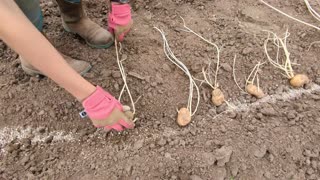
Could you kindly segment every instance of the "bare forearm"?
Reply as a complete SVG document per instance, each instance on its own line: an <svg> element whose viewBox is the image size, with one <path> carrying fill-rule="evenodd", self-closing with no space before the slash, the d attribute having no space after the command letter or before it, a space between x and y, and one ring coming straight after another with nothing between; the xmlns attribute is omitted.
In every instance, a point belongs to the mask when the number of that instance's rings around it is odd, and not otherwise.
<svg viewBox="0 0 320 180"><path fill-rule="evenodd" d="M13 0L0 0L0 22L4 23L0 27L0 38L6 42L9 46L26 59L35 67L41 71L73 95L79 100L83 100L95 91L95 87L83 78L68 65L57 51L48 41L26 18L16 5Z"/></svg>

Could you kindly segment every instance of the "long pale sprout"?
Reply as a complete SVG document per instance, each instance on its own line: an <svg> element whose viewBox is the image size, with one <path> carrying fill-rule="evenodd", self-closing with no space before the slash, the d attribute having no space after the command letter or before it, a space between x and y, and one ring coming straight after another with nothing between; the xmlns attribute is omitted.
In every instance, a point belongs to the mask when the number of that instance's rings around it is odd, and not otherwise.
<svg viewBox="0 0 320 180"><path fill-rule="evenodd" d="M133 114L135 114L136 110L135 108L135 104L131 94L131 92L128 86L126 77L126 73L125 73L123 65L119 58L118 44L117 40L115 40L115 44L116 54L117 61L120 72L124 83L124 85L120 93L119 100L120 102L123 93L125 88L127 92L131 102L133 110Z"/></svg>
<svg viewBox="0 0 320 180"><path fill-rule="evenodd" d="M274 33L270 31L265 31L268 32L268 36L266 40L265 39L264 47L265 53L269 62L275 67L285 72L285 76L290 79L294 76L294 73L292 68L292 64L290 58L290 54L287 47L287 39L290 35L287 30L283 38L281 38ZM272 59L268 51L268 45L270 40L273 40L274 43L273 44L277 46L276 59L277 60ZM283 61L279 61L279 52L282 48L283 51L285 56L285 60ZM273 37L272 38L269 36L273 35Z"/></svg>
<svg viewBox="0 0 320 180"><path fill-rule="evenodd" d="M167 58L174 64L178 67L188 76L189 80L189 95L187 108L192 116L196 114L200 101L200 93L199 88L195 82L190 72L184 63L183 63L175 56L170 47L165 34L164 31L156 27L153 27L158 31L159 31L162 37L163 41L164 51ZM193 92L194 88L196 89L197 97L197 102L195 107L193 111L192 108Z"/></svg>
<svg viewBox="0 0 320 180"><path fill-rule="evenodd" d="M249 84L254 84L255 80L257 81L257 85L259 89L259 80L258 73L260 69L260 66L264 64L265 64L265 62L263 63L258 62L254 67L250 73L247 79L246 80L246 87Z"/></svg>
<svg viewBox="0 0 320 180"><path fill-rule="evenodd" d="M308 10L314 18L315 18L319 21L320 21L320 17L319 13L316 12L311 5L308 0L304 0L305 3L308 9Z"/></svg>
<svg viewBox="0 0 320 180"><path fill-rule="evenodd" d="M236 61L237 57L236 54L235 54L233 62L232 71L233 79L236 85L242 92L246 93L240 86L237 81L236 76L235 69Z"/></svg>
<svg viewBox="0 0 320 180"><path fill-rule="evenodd" d="M318 27L314 25L301 20L293 17L292 16L287 14L280 10L274 7L263 0L261 0L259 1L266 5L272 9L285 16L300 23L304 24L310 27L314 28L318 30L320 30L320 27Z"/></svg>
<svg viewBox="0 0 320 180"><path fill-rule="evenodd" d="M185 20L180 15L180 19L181 18L183 22L183 27L186 29L183 29L183 31L191 33L195 35L204 41L211 45L215 47L217 52L217 62L215 74L214 87L215 88L219 87L218 86L217 79L219 78L217 78L220 65L220 49L217 44L214 43L208 40L199 34L194 31L190 28L186 26ZM212 84L209 85L212 86Z"/></svg>

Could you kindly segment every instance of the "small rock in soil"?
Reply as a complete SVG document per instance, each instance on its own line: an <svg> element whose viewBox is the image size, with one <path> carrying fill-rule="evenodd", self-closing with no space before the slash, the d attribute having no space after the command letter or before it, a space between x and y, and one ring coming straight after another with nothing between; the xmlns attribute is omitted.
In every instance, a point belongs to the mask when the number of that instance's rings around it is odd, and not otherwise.
<svg viewBox="0 0 320 180"><path fill-rule="evenodd" d="M320 100L320 96L318 95L311 95L311 97L312 99L317 101Z"/></svg>
<svg viewBox="0 0 320 180"><path fill-rule="evenodd" d="M131 71L127 74L138 79L142 80L146 79L144 77L137 73L132 71Z"/></svg>
<svg viewBox="0 0 320 180"><path fill-rule="evenodd" d="M162 146L166 145L167 141L166 140L162 138L162 139L159 140L157 144L160 146Z"/></svg>
<svg viewBox="0 0 320 180"><path fill-rule="evenodd" d="M25 156L21 161L21 162L24 166L29 160L29 156Z"/></svg>
<svg viewBox="0 0 320 180"><path fill-rule="evenodd" d="M165 154L165 158L171 159L171 154L167 152Z"/></svg>
<svg viewBox="0 0 320 180"><path fill-rule="evenodd" d="M255 129L256 128L252 125L248 125L248 128L247 126L248 131L254 131Z"/></svg>
<svg viewBox="0 0 320 180"><path fill-rule="evenodd" d="M226 111L227 107L227 105L225 104L220 105L222 106L217 107L216 111L218 115L219 114L223 112Z"/></svg>
<svg viewBox="0 0 320 180"><path fill-rule="evenodd" d="M131 174L132 170L132 165L127 165L125 169L127 172L127 173Z"/></svg>
<svg viewBox="0 0 320 180"><path fill-rule="evenodd" d="M293 119L296 118L296 112L292 110L293 111L289 111L287 114L287 118L289 119Z"/></svg>
<svg viewBox="0 0 320 180"><path fill-rule="evenodd" d="M267 179L271 179L271 173L267 171L267 172L264 173L264 177Z"/></svg>
<svg viewBox="0 0 320 180"><path fill-rule="evenodd" d="M222 133L226 133L227 131L225 126L223 124L222 126L221 124L220 129Z"/></svg>
<svg viewBox="0 0 320 180"><path fill-rule="evenodd" d="M227 63L222 63L221 65L222 69L226 71L227 72L231 72L232 71L232 67Z"/></svg>
<svg viewBox="0 0 320 180"><path fill-rule="evenodd" d="M312 175L314 172L315 171L311 168L310 168L305 172L309 175Z"/></svg>
<svg viewBox="0 0 320 180"><path fill-rule="evenodd" d="M315 174L311 174L313 175L310 175L308 179L311 180L317 180L317 175Z"/></svg>
<svg viewBox="0 0 320 180"><path fill-rule="evenodd" d="M217 165L221 167L222 166L223 166L228 162L230 161L230 156L231 158L232 152L233 152L232 147L228 146L224 146L220 148L221 149L216 150L216 158L218 162L217 161Z"/></svg>
<svg viewBox="0 0 320 180"><path fill-rule="evenodd" d="M238 175L239 170L239 166L236 164L234 164L230 166L230 168L232 176L234 176L234 177Z"/></svg>
<svg viewBox="0 0 320 180"><path fill-rule="evenodd" d="M263 158L267 152L267 148L265 147L260 147L262 148L257 148L254 152L254 156L258 158Z"/></svg>
<svg viewBox="0 0 320 180"><path fill-rule="evenodd" d="M260 111L263 115L268 116L276 116L277 114L277 113L272 106L265 106L267 107L263 107Z"/></svg>
<svg viewBox="0 0 320 180"><path fill-rule="evenodd" d="M46 129L45 131L45 127L39 127L38 130L38 132L42 134L45 133Z"/></svg>
<svg viewBox="0 0 320 180"><path fill-rule="evenodd" d="M45 112L46 111L42 110L37 114L40 116L45 114Z"/></svg>
<svg viewBox="0 0 320 180"><path fill-rule="evenodd" d="M311 164L312 168L316 170L318 165L317 162L318 161L312 160Z"/></svg>
<svg viewBox="0 0 320 180"><path fill-rule="evenodd" d="M216 159L214 155L211 153L203 153L203 157L205 165L207 166L211 166L215 163Z"/></svg>
<svg viewBox="0 0 320 180"><path fill-rule="evenodd" d="M229 118L235 119L237 117L237 113L233 111L229 111L227 115Z"/></svg>
<svg viewBox="0 0 320 180"><path fill-rule="evenodd" d="M162 68L167 72L171 72L172 71L171 67L167 64L163 64Z"/></svg>
<svg viewBox="0 0 320 180"><path fill-rule="evenodd" d="M53 136L50 136L48 137L43 141L48 144L52 142L53 138Z"/></svg>
<svg viewBox="0 0 320 180"><path fill-rule="evenodd" d="M190 180L202 180L202 178L197 175L192 175L191 177L190 175Z"/></svg>
<svg viewBox="0 0 320 180"><path fill-rule="evenodd" d="M121 78L121 73L118 71L113 71L112 73L112 77L115 78Z"/></svg>
<svg viewBox="0 0 320 180"><path fill-rule="evenodd" d="M248 47L246 48L244 48L242 52L243 55L246 55L252 52L254 50L252 48Z"/></svg>
<svg viewBox="0 0 320 180"><path fill-rule="evenodd" d="M226 169L223 167L219 167L214 169L212 175L213 173L213 177L215 177L214 180L225 180L227 173Z"/></svg>
<svg viewBox="0 0 320 180"><path fill-rule="evenodd" d="M144 143L144 142L143 138L142 140L139 140L135 142L134 147L135 150L138 150L142 148Z"/></svg>
<svg viewBox="0 0 320 180"><path fill-rule="evenodd" d="M112 74L113 73L109 70L105 70L105 69L101 71L101 75L104 77L110 77Z"/></svg>

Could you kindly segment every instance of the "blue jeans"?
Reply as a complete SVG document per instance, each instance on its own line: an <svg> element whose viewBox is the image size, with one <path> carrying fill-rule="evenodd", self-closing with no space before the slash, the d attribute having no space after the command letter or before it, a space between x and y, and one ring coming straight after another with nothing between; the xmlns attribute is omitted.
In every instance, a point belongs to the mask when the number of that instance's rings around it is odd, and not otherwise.
<svg viewBox="0 0 320 180"><path fill-rule="evenodd" d="M15 1L20 8L27 17L34 25L39 31L42 31L43 27L43 17L41 9L39 0L15 0ZM64 0L73 3L80 3L81 0Z"/></svg>

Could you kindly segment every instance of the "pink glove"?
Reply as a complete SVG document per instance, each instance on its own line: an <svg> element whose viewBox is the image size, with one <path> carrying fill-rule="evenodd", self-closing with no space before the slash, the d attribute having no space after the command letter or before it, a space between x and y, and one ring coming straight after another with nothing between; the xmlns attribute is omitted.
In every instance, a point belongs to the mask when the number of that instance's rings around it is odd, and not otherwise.
<svg viewBox="0 0 320 180"><path fill-rule="evenodd" d="M130 128L130 129L134 127L134 123L123 113L123 108L119 101L118 101L111 95L100 87L98 86L93 94L86 99L84 100L83 105L87 114L92 121L94 126L98 128L103 127L104 127L104 129L108 131L113 129L117 131L121 131L125 129Z"/></svg>
<svg viewBox="0 0 320 180"><path fill-rule="evenodd" d="M113 34L114 34L117 40L122 42L125 36L130 30L131 26L133 25L133 21L131 15L131 8L129 4L119 4L111 3L111 12L109 13L108 20L109 31Z"/></svg>

